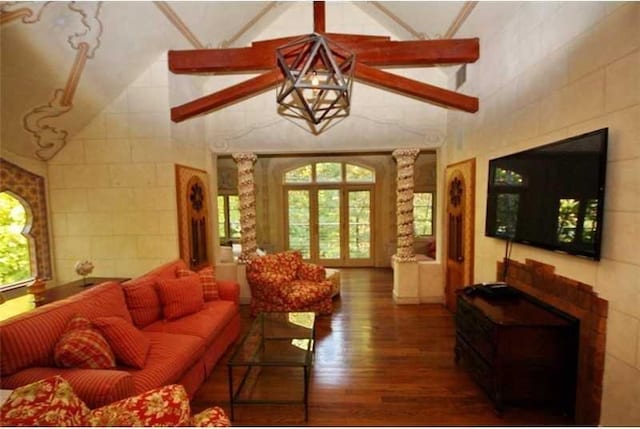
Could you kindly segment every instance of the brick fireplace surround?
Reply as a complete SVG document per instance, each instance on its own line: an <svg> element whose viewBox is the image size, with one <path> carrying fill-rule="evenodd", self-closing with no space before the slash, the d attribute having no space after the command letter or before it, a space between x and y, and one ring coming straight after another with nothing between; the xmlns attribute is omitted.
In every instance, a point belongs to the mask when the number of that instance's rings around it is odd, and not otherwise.
<svg viewBox="0 0 640 429"><path fill-rule="evenodd" d="M578 319L580 323L578 363L574 424L583 426L599 424L600 416L605 355L606 325L608 310L608 302L596 295L592 286L555 274L555 267L532 260L526 259L524 264L513 260L508 260L508 270L506 283ZM503 281L503 262L497 262L497 278Z"/></svg>

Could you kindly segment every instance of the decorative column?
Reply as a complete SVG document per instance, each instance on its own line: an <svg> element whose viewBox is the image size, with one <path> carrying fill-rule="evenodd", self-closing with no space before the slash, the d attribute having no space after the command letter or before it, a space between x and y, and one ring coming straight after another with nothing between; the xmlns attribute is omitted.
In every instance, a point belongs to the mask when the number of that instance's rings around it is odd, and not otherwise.
<svg viewBox="0 0 640 429"><path fill-rule="evenodd" d="M251 153L235 153L231 155L238 166L238 184L240 213L241 235L241 244L242 250L238 262L245 263L256 257L257 246L256 239L256 212L254 170L253 166L257 158L255 154Z"/></svg>
<svg viewBox="0 0 640 429"><path fill-rule="evenodd" d="M413 208L414 186L414 166L416 158L419 153L419 149L396 149L392 154L397 161L397 182L396 201L397 209L396 213L397 217L397 251L393 258L397 261L402 262L416 261L413 247L414 239L414 225Z"/></svg>

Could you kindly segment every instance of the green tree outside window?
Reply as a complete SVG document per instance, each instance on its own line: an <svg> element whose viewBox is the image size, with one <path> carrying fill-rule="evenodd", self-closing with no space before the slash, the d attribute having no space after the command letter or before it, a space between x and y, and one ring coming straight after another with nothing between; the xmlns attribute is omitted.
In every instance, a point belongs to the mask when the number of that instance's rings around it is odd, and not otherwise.
<svg viewBox="0 0 640 429"><path fill-rule="evenodd" d="M29 244L27 238L23 233L27 222L27 218L25 208L18 199L6 192L0 193L0 287L6 285L28 279L32 277L29 252Z"/></svg>

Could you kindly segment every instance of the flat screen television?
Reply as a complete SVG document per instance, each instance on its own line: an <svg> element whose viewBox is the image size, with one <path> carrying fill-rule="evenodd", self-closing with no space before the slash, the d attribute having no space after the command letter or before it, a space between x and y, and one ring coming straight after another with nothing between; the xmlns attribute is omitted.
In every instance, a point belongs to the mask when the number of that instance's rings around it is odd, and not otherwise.
<svg viewBox="0 0 640 429"><path fill-rule="evenodd" d="M485 235L552 250L599 260L602 235L607 154L608 129L605 128L492 160L489 164Z"/></svg>

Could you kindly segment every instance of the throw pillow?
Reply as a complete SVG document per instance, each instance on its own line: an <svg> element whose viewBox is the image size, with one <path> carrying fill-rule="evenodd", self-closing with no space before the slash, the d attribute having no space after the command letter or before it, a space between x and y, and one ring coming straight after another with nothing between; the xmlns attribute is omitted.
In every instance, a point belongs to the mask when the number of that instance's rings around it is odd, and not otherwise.
<svg viewBox="0 0 640 429"><path fill-rule="evenodd" d="M98 317L92 321L100 330L107 340L113 350L117 360L125 365L140 369L143 368L151 345L149 339L139 330L128 321L120 317L112 316L106 317Z"/></svg>
<svg viewBox="0 0 640 429"><path fill-rule="evenodd" d="M158 279L154 277L145 277L137 280L135 284L123 285L123 289L128 309L131 314L133 322L138 328L142 328L158 320L162 317L162 306L155 288Z"/></svg>
<svg viewBox="0 0 640 429"><path fill-rule="evenodd" d="M76 396L68 382L59 375L56 375L15 389L0 408L0 421L3 426L86 426L86 417L89 413L89 409L80 398Z"/></svg>
<svg viewBox="0 0 640 429"><path fill-rule="evenodd" d="M54 351L54 360L57 367L78 368L106 369L115 367L115 356L108 343L100 332L95 329L87 318L81 315L76 315L71 319L66 328L65 332L55 346Z"/></svg>
<svg viewBox="0 0 640 429"><path fill-rule="evenodd" d="M157 290L161 301L163 305L163 313L165 318L169 320L175 319L197 312L203 307L204 303L200 279L198 275L194 274L188 276L175 279L160 279L157 285Z"/></svg>
<svg viewBox="0 0 640 429"><path fill-rule="evenodd" d="M189 426L196 427L230 427L231 425L230 421L222 408L216 406L207 409L191 417L189 424Z"/></svg>
<svg viewBox="0 0 640 429"><path fill-rule="evenodd" d="M215 268L212 266L208 266L203 268L196 273L200 276L204 300L205 301L219 300L219 289L215 277ZM179 278L194 274L194 272L190 270L186 269L178 269L176 273L178 278Z"/></svg>
<svg viewBox="0 0 640 429"><path fill-rule="evenodd" d="M154 389L133 397L127 398L91 411L87 419L89 426L133 426L140 427L163 426L184 426L189 425L190 406L188 396L183 386L174 384Z"/></svg>

